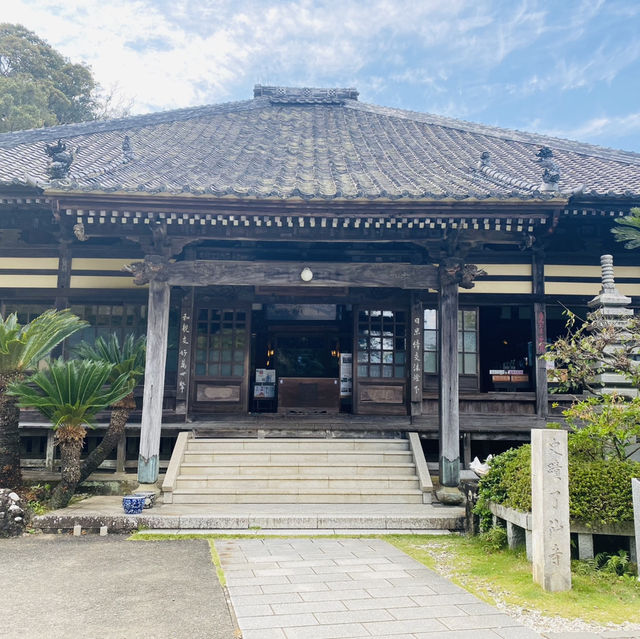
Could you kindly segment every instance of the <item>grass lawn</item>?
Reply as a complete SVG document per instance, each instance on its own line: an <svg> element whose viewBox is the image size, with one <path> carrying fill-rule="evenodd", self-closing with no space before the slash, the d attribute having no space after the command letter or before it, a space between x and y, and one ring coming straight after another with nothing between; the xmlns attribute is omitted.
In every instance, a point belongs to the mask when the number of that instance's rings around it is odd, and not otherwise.
<svg viewBox="0 0 640 639"><path fill-rule="evenodd" d="M534 609L544 614L569 618L578 618L591 622L602 623L640 622L640 582L635 578L629 577L623 578L600 572L586 574L572 573L572 591L558 593L547 593L532 581L531 565L526 559L524 551L509 551L487 552L477 537L452 536L388 536L384 538L417 560L451 579L480 598L492 604L500 601L529 609Z"/></svg>

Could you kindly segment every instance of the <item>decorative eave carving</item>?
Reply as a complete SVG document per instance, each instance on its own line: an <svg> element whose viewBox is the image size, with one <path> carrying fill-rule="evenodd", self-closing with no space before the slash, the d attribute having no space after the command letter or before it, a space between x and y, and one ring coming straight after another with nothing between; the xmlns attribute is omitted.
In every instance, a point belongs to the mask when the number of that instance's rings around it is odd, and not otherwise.
<svg viewBox="0 0 640 639"><path fill-rule="evenodd" d="M164 282L169 280L168 266L169 262L165 257L158 255L146 255L143 262L135 262L124 266L122 270L131 273L135 284L141 286L149 283L153 280Z"/></svg>
<svg viewBox="0 0 640 639"><path fill-rule="evenodd" d="M451 284L457 284L460 288L469 289L473 288L477 278L487 275L486 271L473 264L466 264L459 259L451 258L447 258L440 264L440 280L442 285Z"/></svg>

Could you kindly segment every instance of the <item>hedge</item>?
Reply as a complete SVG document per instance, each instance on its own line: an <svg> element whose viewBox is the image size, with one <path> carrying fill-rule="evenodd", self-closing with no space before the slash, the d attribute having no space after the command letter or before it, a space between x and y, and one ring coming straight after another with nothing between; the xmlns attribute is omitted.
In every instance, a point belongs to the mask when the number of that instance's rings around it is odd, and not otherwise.
<svg viewBox="0 0 640 639"><path fill-rule="evenodd" d="M569 459L569 494L571 519L579 520L589 525L606 525L633 521L633 510L631 481L632 477L640 477L640 462L616 460L581 461ZM474 511L481 516L481 527L485 530L491 519L487 506L489 501L522 511L531 511L531 450L529 444L506 451L492 459L490 472L479 483L479 498Z"/></svg>

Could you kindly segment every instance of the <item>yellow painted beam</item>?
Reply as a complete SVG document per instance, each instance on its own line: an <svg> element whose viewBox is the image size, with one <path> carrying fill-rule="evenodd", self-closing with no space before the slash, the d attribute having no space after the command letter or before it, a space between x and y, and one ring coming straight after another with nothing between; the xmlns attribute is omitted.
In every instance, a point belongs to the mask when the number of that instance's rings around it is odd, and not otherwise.
<svg viewBox="0 0 640 639"><path fill-rule="evenodd" d="M57 286L57 275L33 275L20 273L22 274L14 274L0 275L0 288L48 288L55 289Z"/></svg>
<svg viewBox="0 0 640 639"><path fill-rule="evenodd" d="M23 271L38 270L58 270L58 258L54 257L48 258L43 258L31 257L27 258L7 257L0 257L0 270L19 270Z"/></svg>

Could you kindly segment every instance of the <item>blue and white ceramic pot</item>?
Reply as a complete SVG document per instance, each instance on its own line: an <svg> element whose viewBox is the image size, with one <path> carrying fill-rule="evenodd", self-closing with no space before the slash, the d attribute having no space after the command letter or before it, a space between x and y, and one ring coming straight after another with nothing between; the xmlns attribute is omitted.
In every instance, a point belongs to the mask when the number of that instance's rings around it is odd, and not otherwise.
<svg viewBox="0 0 640 639"><path fill-rule="evenodd" d="M142 495L128 495L123 497L123 507L125 514L139 514L142 512L145 502L145 497Z"/></svg>

